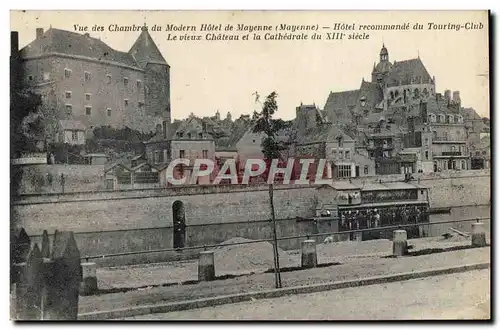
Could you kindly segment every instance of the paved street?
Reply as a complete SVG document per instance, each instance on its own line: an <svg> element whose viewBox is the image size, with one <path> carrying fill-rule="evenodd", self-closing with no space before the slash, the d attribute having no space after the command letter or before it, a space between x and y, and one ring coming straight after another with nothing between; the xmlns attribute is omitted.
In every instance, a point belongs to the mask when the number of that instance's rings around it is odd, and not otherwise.
<svg viewBox="0 0 500 330"><path fill-rule="evenodd" d="M142 315L128 320L241 320L379 320L442 319L488 319L490 315L490 269L386 284L344 289L310 294L289 296L213 307L162 314Z"/></svg>

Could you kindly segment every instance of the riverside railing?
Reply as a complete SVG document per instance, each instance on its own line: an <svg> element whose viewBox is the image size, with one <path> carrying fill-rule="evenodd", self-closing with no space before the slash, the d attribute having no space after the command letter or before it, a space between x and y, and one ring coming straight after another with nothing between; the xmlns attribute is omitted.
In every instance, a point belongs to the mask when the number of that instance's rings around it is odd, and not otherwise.
<svg viewBox="0 0 500 330"><path fill-rule="evenodd" d="M314 237L340 235L355 233L372 232L378 232L402 229L407 228L438 225L454 223L473 222L478 222L481 220L490 220L490 217L476 217L457 220L450 220L431 223L426 223L420 222L414 223L398 224L380 227L376 227L360 229L346 230L340 231L298 235L292 236L278 237L277 240L279 241L304 238L309 239ZM134 255L143 254L149 254L167 252L176 252L194 250L206 250L209 248L219 248L229 246L252 244L263 242L268 242L272 243L274 239L259 239L245 242L239 242L220 244L214 244L194 246L179 248L171 248L157 249L134 251L88 256L81 257L81 259L87 261L91 260ZM323 217L317 219L327 220L332 218Z"/></svg>

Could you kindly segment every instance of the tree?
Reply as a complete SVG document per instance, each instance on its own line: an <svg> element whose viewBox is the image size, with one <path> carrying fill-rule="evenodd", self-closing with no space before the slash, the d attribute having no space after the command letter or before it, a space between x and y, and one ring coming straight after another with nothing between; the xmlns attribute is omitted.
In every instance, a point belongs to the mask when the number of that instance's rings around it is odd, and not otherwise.
<svg viewBox="0 0 500 330"><path fill-rule="evenodd" d="M262 150L267 166L275 159L283 160L282 153L286 148L283 144L277 140L278 133L289 126L289 124L282 120L273 118L278 109L276 98L277 98L277 93L273 92L267 96L263 106L260 102L258 93L257 92L253 94L256 96L255 101L261 105L262 109L260 112L254 111L253 120L254 122L253 133L263 133L264 137L261 144ZM273 183L269 183L269 195L273 229L275 274L276 287L281 289L281 281L277 240L276 223L273 197L274 193Z"/></svg>
<svg viewBox="0 0 500 330"><path fill-rule="evenodd" d="M41 131L40 127L41 121L38 113L42 104L41 96L31 91L24 83L27 80L23 79L21 63L17 56L11 56L10 66L11 64L10 73L11 77L10 82L10 159L20 157L23 151L35 151L37 148L37 142L29 137L38 135ZM11 203L18 196L22 175L22 171L20 166L10 166L10 195ZM11 204L10 221L10 228L12 234L17 226L17 215L14 208Z"/></svg>

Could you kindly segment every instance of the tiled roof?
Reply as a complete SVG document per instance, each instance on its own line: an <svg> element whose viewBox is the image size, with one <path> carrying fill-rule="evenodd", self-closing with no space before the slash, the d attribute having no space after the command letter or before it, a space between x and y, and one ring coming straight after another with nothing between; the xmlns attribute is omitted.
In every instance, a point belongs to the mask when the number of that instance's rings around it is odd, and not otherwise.
<svg viewBox="0 0 500 330"><path fill-rule="evenodd" d="M324 109L330 116L335 115L330 120L336 117L341 116L346 114L350 116L349 107L354 107L358 104L360 90L349 90L351 91L335 92L336 93L330 92L330 93L325 104Z"/></svg>
<svg viewBox="0 0 500 330"><path fill-rule="evenodd" d="M307 129L304 135L298 135L296 141L297 144L300 145L317 143L326 142L335 142L337 136L341 135L345 141L353 141L353 138L346 134L337 124L329 123L324 123L315 127Z"/></svg>
<svg viewBox="0 0 500 330"><path fill-rule="evenodd" d="M165 138L164 139L163 134L153 136L150 140L149 140L144 143L150 143L173 140L172 139L182 123L182 121L175 121L172 123L170 123L167 129L167 137Z"/></svg>
<svg viewBox="0 0 500 330"><path fill-rule="evenodd" d="M400 81L402 85L411 84L411 79L417 79L418 82L420 78L424 81L429 81L431 78L420 58L416 58L418 59L413 59L396 62L393 65L390 71L386 80L388 84L398 84Z"/></svg>
<svg viewBox="0 0 500 330"><path fill-rule="evenodd" d="M310 128L306 130L304 134L298 134L297 136L296 143L300 145L306 144L319 143L327 141L329 131L332 126L332 123L326 123L316 127Z"/></svg>
<svg viewBox="0 0 500 330"><path fill-rule="evenodd" d="M137 64L133 57L128 53L115 50L99 39L69 31L51 28L45 32L41 38L35 40L21 50L21 57L27 57L36 56L53 52L71 55L83 56L99 60L112 61L131 66L137 67Z"/></svg>

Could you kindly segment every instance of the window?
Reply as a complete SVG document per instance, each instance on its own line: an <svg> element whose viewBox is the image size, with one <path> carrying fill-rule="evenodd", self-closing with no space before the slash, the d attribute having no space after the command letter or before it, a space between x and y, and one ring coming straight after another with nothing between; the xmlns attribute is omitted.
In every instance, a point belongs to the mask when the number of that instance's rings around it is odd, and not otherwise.
<svg viewBox="0 0 500 330"><path fill-rule="evenodd" d="M414 95L416 98L419 97L419 91L416 87L414 90Z"/></svg>
<svg viewBox="0 0 500 330"><path fill-rule="evenodd" d="M72 113L72 106L71 104L67 104L65 105L66 113L66 114L71 115Z"/></svg>
<svg viewBox="0 0 500 330"><path fill-rule="evenodd" d="M365 165L364 168L364 174L367 175L369 174L369 169L368 165Z"/></svg>
<svg viewBox="0 0 500 330"><path fill-rule="evenodd" d="M138 105L140 109L143 108L144 104L144 102L140 101L139 100Z"/></svg>
<svg viewBox="0 0 500 330"><path fill-rule="evenodd" d="M466 165L465 161L462 160L461 162L461 166L462 170L465 170L466 169Z"/></svg>
<svg viewBox="0 0 500 330"><path fill-rule="evenodd" d="M91 94L90 93L86 93L85 95L85 99L86 101L90 101L91 99Z"/></svg>
<svg viewBox="0 0 500 330"><path fill-rule="evenodd" d="M189 133L191 132L187 133L187 138L190 139L191 139L191 133Z"/></svg>
<svg viewBox="0 0 500 330"><path fill-rule="evenodd" d="M71 76L72 70L65 68L64 71L65 78L70 78Z"/></svg>
<svg viewBox="0 0 500 330"><path fill-rule="evenodd" d="M112 80L112 76L109 74L106 75L107 81L108 82L106 83L111 84Z"/></svg>
<svg viewBox="0 0 500 330"><path fill-rule="evenodd" d="M111 117L111 109L108 108L107 111L107 116L110 117Z"/></svg>
<svg viewBox="0 0 500 330"><path fill-rule="evenodd" d="M349 165L339 165L338 168L338 177L341 178L347 178L351 177L351 166Z"/></svg>
<svg viewBox="0 0 500 330"><path fill-rule="evenodd" d="M137 89L140 91L142 87L142 82L139 80L137 80Z"/></svg>
<svg viewBox="0 0 500 330"><path fill-rule="evenodd" d="M448 118L448 123L453 124L454 122L454 116L453 115L449 115Z"/></svg>
<svg viewBox="0 0 500 330"><path fill-rule="evenodd" d="M85 109L86 115L89 116L91 115L91 108L92 110L91 106L86 106Z"/></svg>
<svg viewBox="0 0 500 330"><path fill-rule="evenodd" d="M126 99L124 101L124 106L127 107L128 107L129 103L129 101L130 100Z"/></svg>
<svg viewBox="0 0 500 330"><path fill-rule="evenodd" d="M343 147L343 138L341 137L339 137L338 140L339 147Z"/></svg>
<svg viewBox="0 0 500 330"><path fill-rule="evenodd" d="M31 75L29 75L28 78L29 81L32 81L33 80L33 76Z"/></svg>
<svg viewBox="0 0 500 330"><path fill-rule="evenodd" d="M126 76L123 80L125 86L128 86L128 82L129 80Z"/></svg>
<svg viewBox="0 0 500 330"><path fill-rule="evenodd" d="M180 150L179 153L179 158L184 158L185 156L185 150Z"/></svg>
<svg viewBox="0 0 500 330"><path fill-rule="evenodd" d="M478 151L476 151L475 154L475 156L480 156L480 152Z"/></svg>
<svg viewBox="0 0 500 330"><path fill-rule="evenodd" d="M46 81L50 80L50 72L45 72L44 71L43 76L44 81Z"/></svg>
<svg viewBox="0 0 500 330"><path fill-rule="evenodd" d="M203 139L203 133L198 133L198 135L199 139Z"/></svg>
<svg viewBox="0 0 500 330"><path fill-rule="evenodd" d="M347 150L345 152L345 157L346 159L350 159L350 152L351 151Z"/></svg>
<svg viewBox="0 0 500 330"><path fill-rule="evenodd" d="M425 159L428 160L429 158L429 151L426 150L425 153Z"/></svg>
<svg viewBox="0 0 500 330"><path fill-rule="evenodd" d="M456 151L456 147L455 146L451 146L451 151L454 152Z"/></svg>
<svg viewBox="0 0 500 330"><path fill-rule="evenodd" d="M78 132L76 131L72 131L72 140L74 141L78 140Z"/></svg>
<svg viewBox="0 0 500 330"><path fill-rule="evenodd" d="M343 159L344 155L342 150L339 150L339 159Z"/></svg>
<svg viewBox="0 0 500 330"><path fill-rule="evenodd" d="M202 153L204 159L207 159L208 157L208 150L203 150Z"/></svg>
<svg viewBox="0 0 500 330"><path fill-rule="evenodd" d="M425 138L425 139L424 142L425 140L425 145L429 145L429 138Z"/></svg>
<svg viewBox="0 0 500 330"><path fill-rule="evenodd" d="M65 98L67 99L71 99L72 93L71 91L66 91L65 94Z"/></svg>

